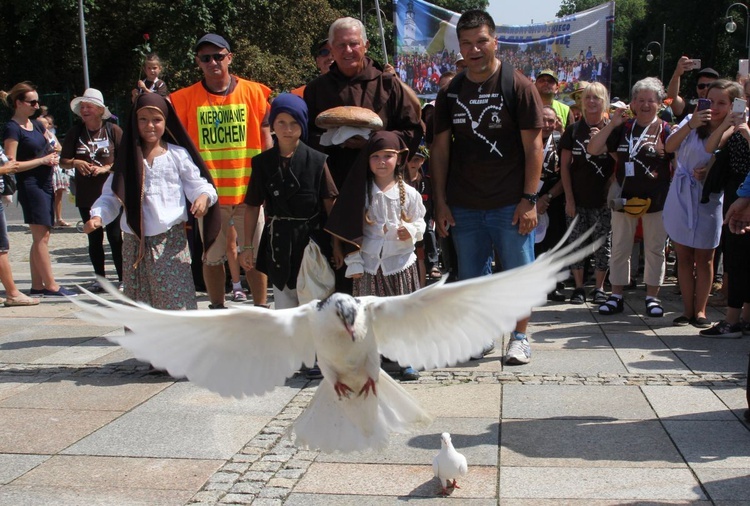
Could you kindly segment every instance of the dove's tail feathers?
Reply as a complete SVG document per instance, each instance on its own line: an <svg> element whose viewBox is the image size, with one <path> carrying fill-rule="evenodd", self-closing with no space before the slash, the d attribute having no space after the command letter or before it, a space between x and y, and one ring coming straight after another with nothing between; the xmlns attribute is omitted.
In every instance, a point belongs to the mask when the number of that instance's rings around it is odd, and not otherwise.
<svg viewBox="0 0 750 506"><path fill-rule="evenodd" d="M353 394L349 399L338 399L332 384L326 380L322 381L308 407L294 423L295 445L319 450L325 453L339 452L346 453L374 449L379 450L387 446L390 432L404 433L429 425L433 420L404 389L387 374L381 370L377 386L377 396L371 394L366 397Z"/></svg>
<svg viewBox="0 0 750 506"><path fill-rule="evenodd" d="M307 408L298 418L294 425L295 445L328 453L338 452L347 453L372 449L381 449L387 445L388 434L384 427L377 431L378 424L374 423L377 418L377 399L372 394L365 397L352 394L350 398L339 399L331 383L323 379Z"/></svg>
<svg viewBox="0 0 750 506"><path fill-rule="evenodd" d="M424 411L415 399L397 382L381 369L378 385L379 410L378 417L384 421L392 432L406 433L429 426L433 420L431 415Z"/></svg>

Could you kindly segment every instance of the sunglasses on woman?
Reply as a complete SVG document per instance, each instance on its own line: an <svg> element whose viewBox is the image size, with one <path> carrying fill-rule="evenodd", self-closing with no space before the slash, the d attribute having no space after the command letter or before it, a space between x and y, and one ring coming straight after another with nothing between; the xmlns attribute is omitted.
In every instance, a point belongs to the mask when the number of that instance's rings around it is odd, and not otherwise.
<svg viewBox="0 0 750 506"><path fill-rule="evenodd" d="M212 59L216 62L220 62L224 60L230 53L217 53L215 54L209 54L197 55L198 60L203 63L209 63Z"/></svg>
<svg viewBox="0 0 750 506"><path fill-rule="evenodd" d="M33 100L27 101L29 100L23 100L23 102L32 106L33 107L40 105L40 104L39 100Z"/></svg>

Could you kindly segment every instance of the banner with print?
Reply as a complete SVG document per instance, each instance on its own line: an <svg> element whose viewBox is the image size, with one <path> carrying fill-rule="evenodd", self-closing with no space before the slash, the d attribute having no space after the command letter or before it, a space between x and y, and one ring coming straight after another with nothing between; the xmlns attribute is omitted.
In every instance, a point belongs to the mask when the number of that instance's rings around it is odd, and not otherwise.
<svg viewBox="0 0 750 506"><path fill-rule="evenodd" d="M557 73L560 87L558 99L572 104L568 96L584 82L600 81L609 89L611 78L611 59L615 1L612 1L566 17L528 25L497 25L496 36L498 44L497 55L500 59L511 64L533 80L542 70L551 69ZM396 54L394 65L401 79L414 90L421 99L432 100L436 95L442 73L456 70L456 61L460 53L455 27L461 13L453 12L421 0L395 0Z"/></svg>

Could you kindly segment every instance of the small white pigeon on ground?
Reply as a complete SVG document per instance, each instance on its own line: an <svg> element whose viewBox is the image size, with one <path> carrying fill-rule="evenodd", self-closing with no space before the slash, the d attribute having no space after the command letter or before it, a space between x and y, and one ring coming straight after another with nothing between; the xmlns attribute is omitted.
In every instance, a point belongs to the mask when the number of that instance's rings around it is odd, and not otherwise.
<svg viewBox="0 0 750 506"><path fill-rule="evenodd" d="M564 267L592 253L599 243L578 249L590 233L564 248L565 241L530 265L489 276L448 284L444 280L410 294L392 297L354 297L339 293L297 307L271 311L244 305L227 310L163 311L129 300L104 279L100 280L115 303L81 289L99 305L68 298L83 309L77 316L104 325L121 324L132 332L109 338L142 359L178 378L182 377L219 394L238 398L250 395L263 395L295 374L302 365L313 366L316 356L324 377L310 403L294 424L295 444L325 452L347 452L386 447L391 432L411 432L431 424L431 418L403 388L380 368L380 354L422 370L456 365L479 353L494 339L514 329L517 320L529 316L533 307L544 305L548 293L554 289Z"/></svg>
<svg viewBox="0 0 750 506"><path fill-rule="evenodd" d="M460 488L455 480L459 477L467 475L468 469L468 465L465 456L455 450L449 433L445 432L441 434L441 449L437 455L433 458L433 466L434 476L440 480L441 488L440 495L449 495L448 488Z"/></svg>

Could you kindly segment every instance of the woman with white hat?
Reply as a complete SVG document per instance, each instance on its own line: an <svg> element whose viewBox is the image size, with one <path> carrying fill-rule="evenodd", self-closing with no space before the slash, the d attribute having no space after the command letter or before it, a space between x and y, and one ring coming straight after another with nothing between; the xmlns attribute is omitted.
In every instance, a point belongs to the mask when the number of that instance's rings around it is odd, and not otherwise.
<svg viewBox="0 0 750 506"><path fill-rule="evenodd" d="M73 126L68 132L64 140L60 163L61 167L75 169L76 206L84 223L90 220L90 211L93 204L100 195L111 170L122 135L122 130L115 124L105 121L111 117L111 113L105 104L102 93L98 89L90 88L84 92L83 96L74 98L70 104L71 110L82 119L82 124ZM122 282L122 235L120 227L120 220L116 219L104 228L88 234L89 254L95 274L105 277L104 229L106 232L119 282ZM87 288L94 292L101 292L103 289L96 281Z"/></svg>

